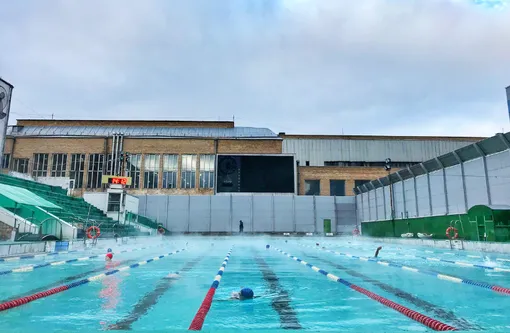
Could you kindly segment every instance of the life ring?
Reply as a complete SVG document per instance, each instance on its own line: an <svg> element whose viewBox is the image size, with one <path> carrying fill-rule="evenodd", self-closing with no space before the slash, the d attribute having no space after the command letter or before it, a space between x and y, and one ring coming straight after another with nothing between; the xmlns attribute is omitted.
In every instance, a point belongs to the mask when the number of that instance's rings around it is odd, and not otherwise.
<svg viewBox="0 0 510 333"><path fill-rule="evenodd" d="M165 233L165 229L162 227L158 227L158 228L157 230L160 235L164 235Z"/></svg>
<svg viewBox="0 0 510 333"><path fill-rule="evenodd" d="M353 235L359 235L359 229L356 227L353 231Z"/></svg>
<svg viewBox="0 0 510 333"><path fill-rule="evenodd" d="M457 239L458 237L458 230L455 228L451 226L446 229L446 236L450 239ZM454 231L454 233L453 238L450 233L452 231Z"/></svg>
<svg viewBox="0 0 510 333"><path fill-rule="evenodd" d="M99 237L100 235L100 228L96 226L92 226L88 228L86 232L88 238L91 239L95 239ZM94 235L91 234L92 231L95 231Z"/></svg>

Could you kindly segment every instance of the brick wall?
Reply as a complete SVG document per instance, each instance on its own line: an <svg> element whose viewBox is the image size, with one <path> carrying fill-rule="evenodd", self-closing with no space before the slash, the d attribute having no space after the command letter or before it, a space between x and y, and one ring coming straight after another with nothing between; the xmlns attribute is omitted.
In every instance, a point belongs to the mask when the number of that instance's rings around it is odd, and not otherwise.
<svg viewBox="0 0 510 333"><path fill-rule="evenodd" d="M346 195L354 195L353 190L355 180L372 180L377 178L386 176L388 173L383 168L375 167L328 167L330 166L322 167L313 167L299 166L299 194L305 194L305 180L320 180L320 191L321 195L330 195L330 180L345 180L345 191Z"/></svg>
<svg viewBox="0 0 510 333"><path fill-rule="evenodd" d="M228 140L220 139L167 139L145 138L125 138L123 144L123 150L132 154L142 154L142 169L140 173L140 184L144 183L144 176L143 167L145 154L177 154L179 168L177 176L177 188L171 189L162 189L163 174L159 173L159 189L127 189L131 193L137 195L146 193L153 194L213 194L213 189L199 189L199 179L200 175L199 168L200 154L215 154L216 140L218 153L234 154L239 153L250 154L277 154L282 152L282 140L278 139L243 140L243 139ZM52 153L85 153L84 177L83 182L86 187L88 175L89 154L111 154L112 138L35 138L21 137L15 139L14 152L10 159L23 158L30 158L29 174L32 170L33 164L33 157L35 153L49 153L48 174L51 169ZM196 188L192 189L180 189L180 167L182 154L197 154L196 176L195 180ZM11 137L6 146L5 152L10 154L13 141ZM67 176L69 176L71 159L68 155L67 164ZM75 189L74 195L82 195L83 190ZM163 159L160 157L160 171L163 166ZM87 189L87 191L102 191L102 189Z"/></svg>

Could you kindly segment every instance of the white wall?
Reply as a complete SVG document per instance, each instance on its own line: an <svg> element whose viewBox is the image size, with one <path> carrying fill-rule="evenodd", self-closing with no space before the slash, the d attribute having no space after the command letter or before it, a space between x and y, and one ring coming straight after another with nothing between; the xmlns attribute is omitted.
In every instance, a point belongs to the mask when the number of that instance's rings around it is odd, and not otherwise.
<svg viewBox="0 0 510 333"><path fill-rule="evenodd" d="M385 218L386 220L390 220L391 218L391 209L390 190L390 186L384 186L384 191L386 210L386 214Z"/></svg>
<svg viewBox="0 0 510 333"><path fill-rule="evenodd" d="M478 158L464 163L465 182L466 186L468 208L478 204L488 204L488 200L486 180L485 176L483 160L482 158Z"/></svg>
<svg viewBox="0 0 510 333"><path fill-rule="evenodd" d="M384 219L385 215L385 206L384 189L381 187L375 190L376 201L377 205L377 220Z"/></svg>
<svg viewBox="0 0 510 333"><path fill-rule="evenodd" d="M395 218L400 219L407 211L409 218L450 214L464 214L471 207L479 204L510 205L510 149L502 152L486 156L487 176L484 167L484 158L477 158L454 166L432 172L427 175L422 175L393 184ZM391 219L389 186L385 186L384 194L386 197L387 213L385 217L382 213L382 190L378 189L366 192L356 196L361 221L365 222ZM430 182L430 200L429 197L429 180ZM403 194L405 194L405 206ZM445 194L446 186L447 199ZM464 178L462 173L464 169Z"/></svg>
<svg viewBox="0 0 510 333"><path fill-rule="evenodd" d="M377 208L375 195L375 191L369 191L368 194L369 210L370 216L370 220L377 220Z"/></svg>
<svg viewBox="0 0 510 333"><path fill-rule="evenodd" d="M447 213L446 200L444 186L443 169L429 173L432 208L432 215L443 215Z"/></svg>
<svg viewBox="0 0 510 333"><path fill-rule="evenodd" d="M150 218L156 219L172 232L239 232L239 220L243 221L245 232L312 232L322 233L324 229L324 219L331 219L331 232L346 232L351 233L356 224L355 198L351 196L345 197L278 195L224 195L220 196L210 195L181 196L149 195L140 197L139 213Z"/></svg>
<svg viewBox="0 0 510 333"><path fill-rule="evenodd" d="M416 178L416 189L418 208L418 216L431 216L430 207L430 203L428 183L428 179L427 175L421 175Z"/></svg>
<svg viewBox="0 0 510 333"><path fill-rule="evenodd" d="M412 179L408 179L404 180L404 190L406 214L403 216L410 218L417 217L416 203L414 178L410 178Z"/></svg>
<svg viewBox="0 0 510 333"><path fill-rule="evenodd" d="M446 180L446 185L448 197L448 214L454 214L463 213L467 211L465 203L464 196L463 182L461 168L460 164L451 167L445 168Z"/></svg>
<svg viewBox="0 0 510 333"><path fill-rule="evenodd" d="M88 203L103 211L105 214L107 211L107 193L103 192L99 193L91 192L85 192L83 196L83 199Z"/></svg>
<svg viewBox="0 0 510 333"><path fill-rule="evenodd" d="M394 200L395 218L397 219L401 219L403 215L404 217L405 215L404 211L403 190L403 186L401 182L400 182L393 184L393 194Z"/></svg>
<svg viewBox="0 0 510 333"><path fill-rule="evenodd" d="M503 152L487 156L486 158L488 174L489 174L489 181L492 203L496 205L510 205L510 151L505 151Z"/></svg>
<svg viewBox="0 0 510 333"><path fill-rule="evenodd" d="M126 193L125 202L125 211L133 213L138 214L139 204L139 199L138 197L127 194Z"/></svg>

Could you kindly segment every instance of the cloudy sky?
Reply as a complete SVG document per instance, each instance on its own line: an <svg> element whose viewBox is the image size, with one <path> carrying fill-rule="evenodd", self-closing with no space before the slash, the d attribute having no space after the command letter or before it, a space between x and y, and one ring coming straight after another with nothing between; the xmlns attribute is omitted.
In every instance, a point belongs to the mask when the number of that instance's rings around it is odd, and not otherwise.
<svg viewBox="0 0 510 333"><path fill-rule="evenodd" d="M11 111L11 123L17 118L48 118L53 114L56 119L179 119L230 120L234 116L238 126L270 127L275 132L310 134L490 135L510 128L504 88L510 84L510 8L494 8L501 1L451 0L245 0L61 1L4 1L0 13L1 40L0 75L15 86Z"/></svg>

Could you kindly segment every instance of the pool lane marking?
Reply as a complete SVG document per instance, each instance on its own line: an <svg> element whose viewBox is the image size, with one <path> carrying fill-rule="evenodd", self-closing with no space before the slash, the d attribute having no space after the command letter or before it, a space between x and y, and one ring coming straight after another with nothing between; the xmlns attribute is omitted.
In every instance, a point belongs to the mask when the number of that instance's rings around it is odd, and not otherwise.
<svg viewBox="0 0 510 333"><path fill-rule="evenodd" d="M0 304L0 312L26 304L30 302L56 294L82 285L87 284L93 281L101 280L107 276L112 275L125 270L135 268L140 266L163 258L180 252L185 251L185 249L181 249L153 258L126 266L111 270L101 274L80 280L44 291Z"/></svg>
<svg viewBox="0 0 510 333"><path fill-rule="evenodd" d="M485 282L480 282L461 278L433 271L425 270L421 270L417 268L403 265L398 263L384 261L372 258L349 255L335 251L330 250L326 249L319 249L330 253L348 257L351 259L357 259L366 262L371 262L379 264L384 266L388 266L400 268L404 270L423 274L435 277L439 279L456 283L465 284L471 285L490 290L506 296L510 296L510 289L508 288L490 284ZM315 248L307 245L301 245L309 248Z"/></svg>
<svg viewBox="0 0 510 333"><path fill-rule="evenodd" d="M299 322L297 315L290 303L290 298L288 292L279 284L279 279L273 270L269 266L263 258L258 255L260 254L256 251L255 261L263 275L263 278L267 283L272 294L278 295L272 299L271 305L276 312L278 313L281 326L284 329L301 329L302 327Z"/></svg>
<svg viewBox="0 0 510 333"><path fill-rule="evenodd" d="M41 258L49 256L56 256L62 254L77 253L84 252L88 252L85 250L71 250L69 251L64 251L45 253L41 254L25 255L13 257L6 257L0 258L0 262L5 262L16 261L20 260L27 259ZM158 246L167 245L165 244L160 244L160 245L138 248L131 249L118 252L114 252L114 254L120 253L133 252L140 250L142 250L152 248ZM98 250L100 249L93 249L96 251L102 251L106 249L104 249Z"/></svg>
<svg viewBox="0 0 510 333"><path fill-rule="evenodd" d="M107 330L131 330L131 325L147 313L149 309L156 305L160 297L170 289L177 280L164 277L158 283L155 289L143 296L133 308L131 312L127 316L113 324L108 326ZM202 260L203 256L199 256L199 257L187 263L179 272L188 272Z"/></svg>
<svg viewBox="0 0 510 333"><path fill-rule="evenodd" d="M273 248L273 249L295 261L304 265L321 274L325 275L331 280L342 284L390 308L397 311L411 319L412 319L436 331L452 331L457 330L455 327L448 325L437 320L410 309L358 286L323 270L303 260L277 248Z"/></svg>
<svg viewBox="0 0 510 333"><path fill-rule="evenodd" d="M189 327L188 330L201 330L203 326L206 317L210 309L216 290L219 286L222 276L227 265L229 261L232 250L232 247L228 252L217 273L210 288L207 293L202 302Z"/></svg>
<svg viewBox="0 0 510 333"><path fill-rule="evenodd" d="M480 255L469 255L457 253L450 252L436 251L424 250L424 252L429 253L436 253L442 255L450 255L462 257L476 258L480 259L484 257ZM369 251L370 249L363 248L359 247L348 247L337 244L331 243L324 243L324 244L333 246L338 248L342 248L359 249L365 251ZM495 258L496 261L509 262L510 262L510 259L502 258ZM419 251L416 249L404 249L406 250ZM392 246L390 247L387 248L393 249L396 247ZM393 254L393 252L385 252L388 254Z"/></svg>
<svg viewBox="0 0 510 333"><path fill-rule="evenodd" d="M22 294L16 295L4 300L0 300L0 304L14 300L20 298L49 289L53 288L62 284L70 282L84 277L91 274L103 271L105 271L105 267L101 267L96 269L84 272L76 275L70 276L48 285L33 289ZM118 265L126 264L130 264L138 261L133 259L132 259L130 260L118 261Z"/></svg>
<svg viewBox="0 0 510 333"><path fill-rule="evenodd" d="M454 324L461 330L482 330L482 328L477 325L473 325L463 318L459 318L451 311L445 311L438 306L421 299L405 291L369 277L358 272L328 260L303 253L305 255L323 262L344 271L351 276L360 278L367 282L377 286L389 293L393 294L395 296L405 300L426 311L432 312L441 319L452 322Z"/></svg>
<svg viewBox="0 0 510 333"><path fill-rule="evenodd" d="M8 270L0 271L0 276L9 274L14 273L22 273L31 272L37 269L47 267L58 266L79 261L84 261L100 257L97 255L92 255L94 256L83 257L60 261L46 262L41 264L37 264L18 267ZM113 252L114 254L132 252L139 251L151 248L152 247L144 247L140 248L125 250L118 252Z"/></svg>
<svg viewBox="0 0 510 333"><path fill-rule="evenodd" d="M482 269L486 269L493 270L497 272L510 272L510 269L506 268L494 267L476 264L469 263L465 262L448 260L439 258L431 257L425 257L407 254L404 256L411 258L421 259L429 261L442 262L452 264L463 267L475 268Z"/></svg>
<svg viewBox="0 0 510 333"><path fill-rule="evenodd" d="M20 260L37 258L49 256L55 256L61 254L66 254L71 253L78 252L78 250L72 250L70 251L51 252L49 253L41 254L25 255L12 257L8 257L0 258L0 262L7 262Z"/></svg>

